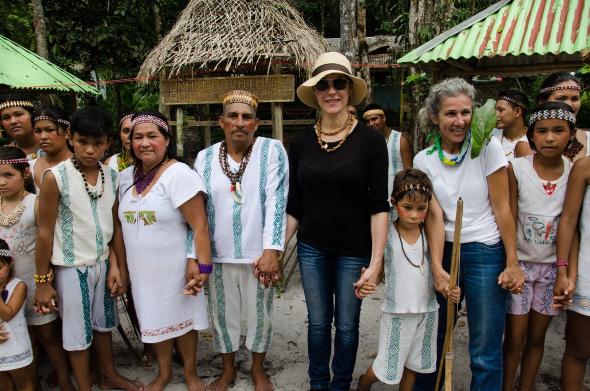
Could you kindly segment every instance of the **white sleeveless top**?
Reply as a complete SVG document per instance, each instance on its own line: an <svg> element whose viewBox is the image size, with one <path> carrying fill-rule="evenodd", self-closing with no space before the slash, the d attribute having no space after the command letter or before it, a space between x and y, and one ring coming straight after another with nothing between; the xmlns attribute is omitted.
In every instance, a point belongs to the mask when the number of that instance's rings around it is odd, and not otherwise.
<svg viewBox="0 0 590 391"><path fill-rule="evenodd" d="M36 271L35 264L35 255L36 225L34 211L34 207L36 196L33 194L29 194L22 200L25 208L17 223L10 226L0 226L0 238L6 241L12 253L15 276L25 282L27 286L27 299L24 306L25 310L25 316L29 325L42 325L50 322L57 318L57 313L53 312L49 314L44 315L37 313L34 309L33 302L36 289L36 286L33 280L33 275Z"/></svg>
<svg viewBox="0 0 590 391"><path fill-rule="evenodd" d="M557 229L563 206L571 164L568 159L562 157L564 168L563 174L557 180L549 182L539 177L533 166L533 155L517 158L512 161L512 167L518 183L518 210L517 233L517 251L519 260L537 263L555 263Z"/></svg>
<svg viewBox="0 0 590 391"><path fill-rule="evenodd" d="M578 261L578 272L575 290L573 296L573 303L568 309L586 316L590 316L590 186L586 186L579 223L580 225L580 245Z"/></svg>
<svg viewBox="0 0 590 391"><path fill-rule="evenodd" d="M0 371L7 371L25 367L31 364L33 360L33 355L30 338L24 313L24 309L25 305L23 304L17 314L10 320L5 322L1 319L0 322L4 324L4 330L9 333L8 339L5 343L0 343ZM6 289L8 292L7 302L9 301L16 286L21 280L15 277L7 284Z"/></svg>
<svg viewBox="0 0 590 391"><path fill-rule="evenodd" d="M81 173L74 167L71 158L49 169L55 177L60 194L56 225L54 232L53 251L51 261L53 265L73 267L86 266L92 266L108 257L109 251L108 245L111 240L113 232L113 223L112 208L114 204L118 181L117 173L100 162L104 175L104 192L98 200L92 200L87 193ZM102 191L101 178L99 173L96 185L91 191Z"/></svg>
<svg viewBox="0 0 590 391"><path fill-rule="evenodd" d="M116 172L118 172L119 171L118 166L118 158L119 154L113 154L109 159L108 166Z"/></svg>
<svg viewBox="0 0 590 391"><path fill-rule="evenodd" d="M493 136L495 136L500 142L502 146L506 158L509 162L515 159L514 151L516 146L518 142L523 141L528 143L528 139L526 134L517 139L512 141L507 138L503 136L503 129L494 128L492 132Z"/></svg>

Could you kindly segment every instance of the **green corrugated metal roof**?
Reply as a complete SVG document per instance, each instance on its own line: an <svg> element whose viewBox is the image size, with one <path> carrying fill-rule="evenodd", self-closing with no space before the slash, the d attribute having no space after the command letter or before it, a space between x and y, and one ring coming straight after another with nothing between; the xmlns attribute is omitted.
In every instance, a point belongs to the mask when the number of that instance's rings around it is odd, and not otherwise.
<svg viewBox="0 0 590 391"><path fill-rule="evenodd" d="M44 90L54 90L70 92L83 93L99 94L98 90L92 86L54 64L10 40L0 34L0 84L5 84L13 88Z"/></svg>
<svg viewBox="0 0 590 391"><path fill-rule="evenodd" d="M580 0L503 0L491 6L474 16L400 58L397 63L426 63L439 61L514 55L512 56L537 54L541 55L562 53L573 54L582 52L586 54L590 49L590 1Z"/></svg>

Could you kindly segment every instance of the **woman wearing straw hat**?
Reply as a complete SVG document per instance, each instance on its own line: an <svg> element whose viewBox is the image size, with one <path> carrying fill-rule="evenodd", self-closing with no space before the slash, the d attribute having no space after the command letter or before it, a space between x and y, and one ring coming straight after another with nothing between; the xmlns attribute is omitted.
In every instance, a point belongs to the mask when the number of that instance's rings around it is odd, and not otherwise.
<svg viewBox="0 0 590 391"><path fill-rule="evenodd" d="M287 233L288 241L298 229L298 258L308 312L308 346L310 386L312 390L349 390L358 346L358 329L361 303L356 288L366 281L376 282L381 266L387 231L387 213L389 209L387 190L388 155L385 140L377 131L356 120L347 110L347 105L356 105L364 99L367 89L365 81L352 75L350 62L340 53L328 52L319 56L314 65L312 77L297 88L297 95L304 104L321 110L321 117L314 127L301 133L292 141L289 149L290 177L290 189L287 207L288 218ZM333 377L330 381L331 331L334 317L335 323L334 358L332 364Z"/></svg>

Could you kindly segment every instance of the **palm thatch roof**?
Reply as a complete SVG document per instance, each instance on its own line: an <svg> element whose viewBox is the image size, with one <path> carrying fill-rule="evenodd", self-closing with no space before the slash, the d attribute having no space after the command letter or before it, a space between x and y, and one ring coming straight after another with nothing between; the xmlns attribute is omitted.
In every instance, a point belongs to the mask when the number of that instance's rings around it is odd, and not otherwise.
<svg viewBox="0 0 590 391"><path fill-rule="evenodd" d="M319 54L328 50L328 46L324 38L306 24L300 14L285 0L191 0L171 30L147 56L141 67L138 78L148 78L156 76L162 69L166 69L169 78L187 67L196 67L216 69L221 66L227 71L238 66L246 64L256 65L261 60L270 62L273 58L286 58L298 67L309 67Z"/></svg>

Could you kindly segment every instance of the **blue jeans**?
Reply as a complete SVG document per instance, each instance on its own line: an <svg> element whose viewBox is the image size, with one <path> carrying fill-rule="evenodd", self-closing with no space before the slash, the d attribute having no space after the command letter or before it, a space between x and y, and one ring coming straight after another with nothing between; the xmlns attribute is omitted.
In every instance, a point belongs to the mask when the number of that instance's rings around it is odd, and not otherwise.
<svg viewBox="0 0 590 391"><path fill-rule="evenodd" d="M487 245L476 242L461 244L460 285L467 304L467 315L469 330L469 350L472 376L470 390L477 391L500 390L502 385L503 366L502 359L502 344L505 322L505 310L508 297L508 292L499 287L497 283L498 276L505 267L505 252L501 241L493 245ZM440 304L437 346L437 363L440 362L443 347L446 328L446 300L437 293L437 300ZM436 372L432 374L418 374L414 390L425 391L435 390ZM450 270L452 243L446 241L444 251L443 266L446 271Z"/></svg>
<svg viewBox="0 0 590 391"><path fill-rule="evenodd" d="M308 348L310 385L312 389L329 389L335 391L349 391L356 359L359 337L359 320L362 301L354 295L353 284L360 277L361 269L369 265L369 258L349 257L332 255L307 244L299 242L297 248L302 281L308 312ZM334 357L332 363L333 378L330 383L330 360L332 348L331 338L333 318L335 320Z"/></svg>

